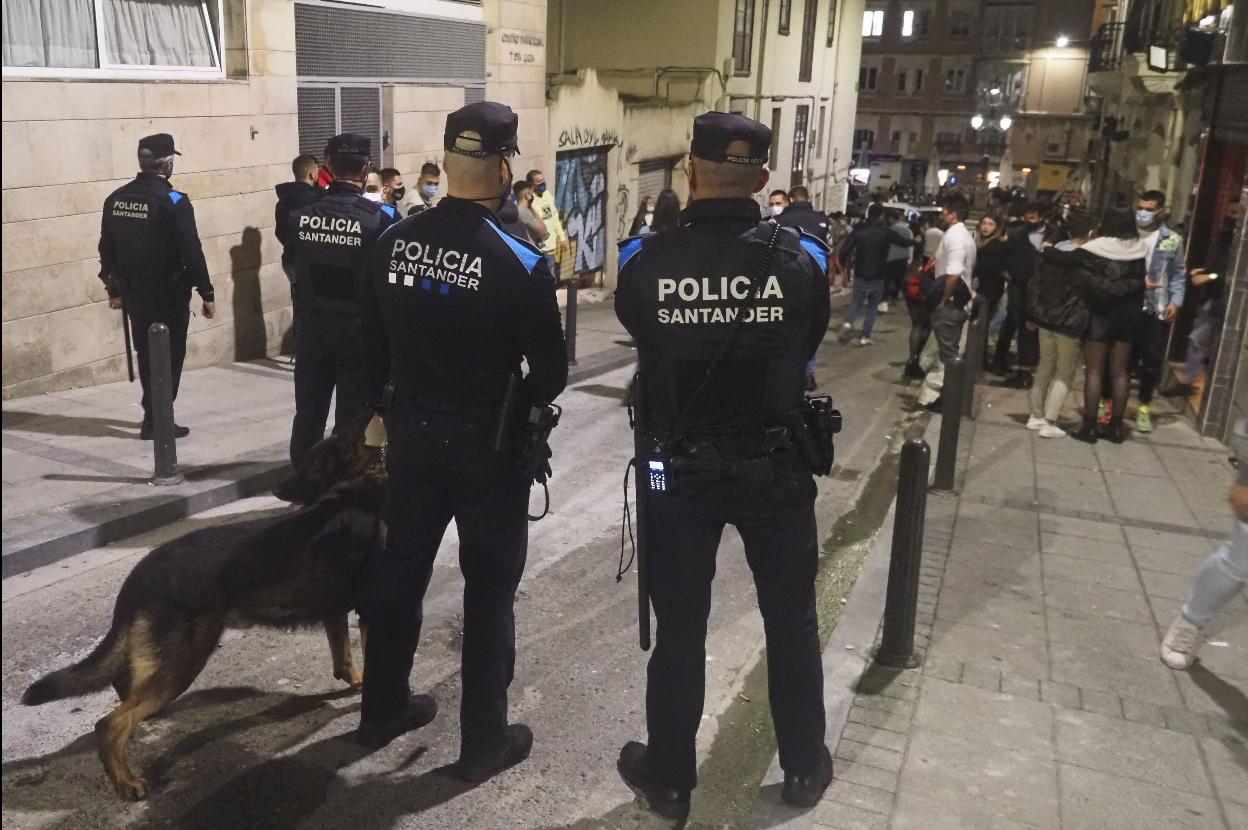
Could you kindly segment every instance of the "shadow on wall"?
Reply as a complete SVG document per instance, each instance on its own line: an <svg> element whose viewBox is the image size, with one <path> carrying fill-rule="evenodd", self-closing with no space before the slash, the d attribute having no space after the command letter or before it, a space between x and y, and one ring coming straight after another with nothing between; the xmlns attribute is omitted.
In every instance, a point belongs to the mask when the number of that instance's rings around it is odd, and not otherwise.
<svg viewBox="0 0 1248 830"><path fill-rule="evenodd" d="M257 228L248 226L243 230L240 243L230 249L231 269L233 284L233 315L235 344L234 360L239 361L263 357L266 352L266 330L263 311L259 274L261 262L261 233Z"/></svg>

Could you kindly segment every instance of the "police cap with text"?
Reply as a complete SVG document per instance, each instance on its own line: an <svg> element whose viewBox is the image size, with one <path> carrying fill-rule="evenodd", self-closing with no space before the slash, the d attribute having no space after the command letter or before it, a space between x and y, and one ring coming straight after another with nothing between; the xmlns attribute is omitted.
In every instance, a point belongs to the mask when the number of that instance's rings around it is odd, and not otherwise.
<svg viewBox="0 0 1248 830"><path fill-rule="evenodd" d="M368 137L350 133L344 133L331 137L327 143L326 150L329 155L341 154L358 156L369 159L371 151L371 141Z"/></svg>
<svg viewBox="0 0 1248 830"><path fill-rule="evenodd" d="M768 162L773 132L766 126L742 115L711 111L695 118L691 148L692 155L710 161L746 165L761 165ZM729 148L735 142L746 142L749 147L748 155L729 153Z"/></svg>
<svg viewBox="0 0 1248 830"><path fill-rule="evenodd" d="M517 137L518 118L511 108L503 104L489 101L483 101L467 105L447 116L444 134L444 147L446 151L477 158L483 158L494 155L510 155L518 152ZM464 143L471 143L474 147L463 147ZM477 136L467 136L466 133L475 133Z"/></svg>
<svg viewBox="0 0 1248 830"><path fill-rule="evenodd" d="M174 155L181 155L175 148L174 138L168 133L159 133L141 138L138 144L138 150L150 152L156 159L165 158Z"/></svg>

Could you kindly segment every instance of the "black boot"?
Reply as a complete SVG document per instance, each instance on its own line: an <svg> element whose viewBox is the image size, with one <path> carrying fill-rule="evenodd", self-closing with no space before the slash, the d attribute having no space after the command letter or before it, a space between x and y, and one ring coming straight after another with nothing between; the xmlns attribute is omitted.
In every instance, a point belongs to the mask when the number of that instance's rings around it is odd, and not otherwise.
<svg viewBox="0 0 1248 830"><path fill-rule="evenodd" d="M461 757L456 766L456 772L462 779L475 784L480 784L505 770L522 762L529 757L533 742L533 734L530 728L522 724L511 724L504 729L504 743L494 752L479 757L467 758Z"/></svg>
<svg viewBox="0 0 1248 830"><path fill-rule="evenodd" d="M401 735L420 728L432 721L436 715L438 707L435 699L427 695L414 695L409 698L407 706L400 714L385 721L366 722L362 719L356 735L357 742L370 749L377 750L387 745Z"/></svg>
<svg viewBox="0 0 1248 830"><path fill-rule="evenodd" d="M1070 435L1076 440L1091 444L1097 443L1098 437L1098 426L1095 414L1090 417L1085 416L1079 430Z"/></svg>
<svg viewBox="0 0 1248 830"><path fill-rule="evenodd" d="M675 821L685 821L690 811L690 790L683 790L666 787L655 779L646 760L646 746L638 742L629 742L622 748L617 765L617 769L622 779L649 810L665 818Z"/></svg>
<svg viewBox="0 0 1248 830"><path fill-rule="evenodd" d="M144 421L140 428L140 440L154 440L154 433L152 425ZM182 438L188 436L190 431L188 427L174 424L174 438Z"/></svg>
<svg viewBox="0 0 1248 830"><path fill-rule="evenodd" d="M907 362L903 371L903 377L916 380L923 380L927 374L921 367L919 358L913 355Z"/></svg>
<svg viewBox="0 0 1248 830"><path fill-rule="evenodd" d="M782 792L782 800L791 806L805 808L812 808L818 803L833 779L833 763L831 753L825 745L820 768L816 773L803 776L785 774Z"/></svg>
<svg viewBox="0 0 1248 830"><path fill-rule="evenodd" d="M1121 444L1125 442L1126 438L1126 432L1124 426L1122 416L1116 416L1111 418L1108 424L1101 429L1100 433L1100 437L1115 444Z"/></svg>

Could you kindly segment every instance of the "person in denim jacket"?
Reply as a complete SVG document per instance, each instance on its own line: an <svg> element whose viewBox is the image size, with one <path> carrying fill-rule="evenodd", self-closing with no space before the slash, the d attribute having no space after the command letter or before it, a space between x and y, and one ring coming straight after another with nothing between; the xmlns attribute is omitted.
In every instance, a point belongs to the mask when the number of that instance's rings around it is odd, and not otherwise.
<svg viewBox="0 0 1248 830"><path fill-rule="evenodd" d="M1184 301L1187 283L1183 237L1165 223L1166 216L1165 196L1161 191L1151 190L1141 194L1137 203L1136 220L1141 239L1147 251L1147 282L1140 329L1139 353L1141 362L1139 397L1140 404L1136 420L1136 430L1142 432L1152 432L1151 404L1162 374L1170 327Z"/></svg>

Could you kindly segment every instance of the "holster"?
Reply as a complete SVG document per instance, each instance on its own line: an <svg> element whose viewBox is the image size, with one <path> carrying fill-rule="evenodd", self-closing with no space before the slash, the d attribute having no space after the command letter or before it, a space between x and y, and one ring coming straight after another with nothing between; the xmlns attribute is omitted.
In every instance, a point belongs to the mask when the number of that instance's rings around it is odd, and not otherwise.
<svg viewBox="0 0 1248 830"><path fill-rule="evenodd" d="M792 432L794 441L804 460L815 475L822 476L828 475L835 460L834 436L841 431L842 423L841 413L834 408L832 398L826 395L806 398L798 409L787 414L785 419L786 425Z"/></svg>

